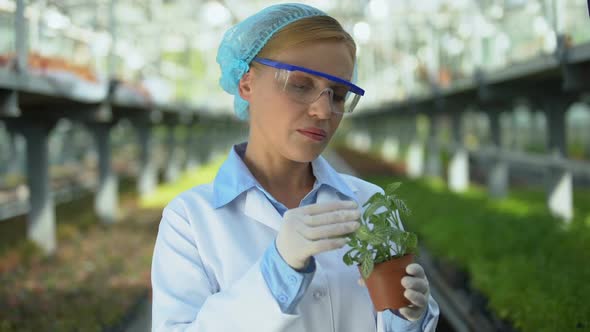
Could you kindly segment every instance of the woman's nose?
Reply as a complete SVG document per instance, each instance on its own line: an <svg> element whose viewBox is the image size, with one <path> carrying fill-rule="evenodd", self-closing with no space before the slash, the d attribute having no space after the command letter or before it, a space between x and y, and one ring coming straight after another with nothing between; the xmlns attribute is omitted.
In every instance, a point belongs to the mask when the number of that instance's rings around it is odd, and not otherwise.
<svg viewBox="0 0 590 332"><path fill-rule="evenodd" d="M322 91L318 97L310 106L310 113L317 116L321 118L330 118L332 115L332 103L333 93L331 89L327 89Z"/></svg>

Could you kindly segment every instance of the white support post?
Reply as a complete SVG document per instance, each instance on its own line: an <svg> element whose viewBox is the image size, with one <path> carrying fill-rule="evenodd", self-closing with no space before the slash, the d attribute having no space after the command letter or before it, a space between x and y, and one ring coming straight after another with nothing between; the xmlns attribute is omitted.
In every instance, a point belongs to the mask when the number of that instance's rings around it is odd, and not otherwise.
<svg viewBox="0 0 590 332"><path fill-rule="evenodd" d="M548 195L547 200L550 211L553 215L562 219L567 222L571 221L573 217L573 180L572 173L561 170L554 170L550 172L548 182Z"/></svg>
<svg viewBox="0 0 590 332"><path fill-rule="evenodd" d="M26 166L25 156L26 150L26 140L24 136L15 128L11 126L7 126L7 132L10 138L9 148L10 156L7 167L7 173L16 173L23 174Z"/></svg>
<svg viewBox="0 0 590 332"><path fill-rule="evenodd" d="M442 169L440 151L439 134L438 136L440 125L440 116L436 114L429 114L429 118L430 122L429 129L428 146L426 166L426 175L431 177L440 178L442 173Z"/></svg>
<svg viewBox="0 0 590 332"><path fill-rule="evenodd" d="M409 146L413 139L415 134L415 117L411 116L409 117L407 116L402 118L400 122L397 125L398 134L399 142L399 149L398 156L399 160L407 160Z"/></svg>
<svg viewBox="0 0 590 332"><path fill-rule="evenodd" d="M49 172L49 159L48 138L53 125L43 124L30 124L23 124L22 131L27 141L27 178L30 195L30 211L28 215L28 220L27 237L41 248L45 254L50 255L54 253L57 247L55 216L55 209L53 197L51 190Z"/></svg>
<svg viewBox="0 0 590 332"><path fill-rule="evenodd" d="M385 161L392 162L399 160L400 138L400 131L399 133L400 126L396 122L390 121L383 121L383 125L382 134L383 139L380 152L381 156Z"/></svg>
<svg viewBox="0 0 590 332"><path fill-rule="evenodd" d="M407 172L409 177L414 179L423 176L424 172L424 145L418 131L418 118L414 117L413 121L414 123L407 154Z"/></svg>
<svg viewBox="0 0 590 332"><path fill-rule="evenodd" d="M153 140L152 129L152 125L148 122L141 122L135 125L138 133L140 149L140 172L138 182L138 190L141 196L146 196L150 194L154 191L157 184L157 169L156 164L152 157Z"/></svg>
<svg viewBox="0 0 590 332"><path fill-rule="evenodd" d="M16 117L20 116L21 112L18 103L18 93L15 91L0 91L0 115L8 117Z"/></svg>
<svg viewBox="0 0 590 332"><path fill-rule="evenodd" d="M567 222L571 221L573 217L573 177L571 172L560 168L551 168L548 173L548 177L546 182L547 188L547 203L550 210L553 215L562 219ZM544 105L548 121L547 122L548 126L549 138L548 144L550 153L557 158L564 157L567 155L566 145L565 122L565 115L570 103L558 100L549 100Z"/></svg>
<svg viewBox="0 0 590 332"><path fill-rule="evenodd" d="M185 138L185 142L186 160L185 169L188 171L195 169L199 164L198 156L195 148L197 145L196 135L197 136L196 128L193 124L189 124L186 126L187 130L187 134Z"/></svg>
<svg viewBox="0 0 590 332"><path fill-rule="evenodd" d="M94 123L88 125L94 137L97 148L98 154L99 178L97 191L94 204L95 210L100 220L105 224L110 224L117 221L118 205L118 178L112 167L111 163L112 151L110 141L110 135L112 128L112 124Z"/></svg>
<svg viewBox="0 0 590 332"><path fill-rule="evenodd" d="M369 154L374 143L374 138L372 134L372 130L373 130L371 123L367 122L365 122L362 126L360 132L360 140L357 142L361 143L358 145L361 151Z"/></svg>
<svg viewBox="0 0 590 332"><path fill-rule="evenodd" d="M199 146L199 159L202 165L210 162L212 158L212 149L213 149L212 145L213 139L211 135L212 130L210 128L210 124L204 124L200 125Z"/></svg>
<svg viewBox="0 0 590 332"><path fill-rule="evenodd" d="M168 153L168 157L166 161L165 172L165 178L167 182L173 182L178 179L180 171L180 161L178 148L176 145L176 125L168 125L167 148Z"/></svg>
<svg viewBox="0 0 590 332"><path fill-rule="evenodd" d="M411 142L409 147L408 154L408 176L411 178L417 178L421 177L424 173L424 144L417 139Z"/></svg>
<svg viewBox="0 0 590 332"><path fill-rule="evenodd" d="M208 138L207 142L208 156L209 161L216 159L220 156L220 131L218 123L213 123L212 126L206 129L207 134Z"/></svg>
<svg viewBox="0 0 590 332"><path fill-rule="evenodd" d="M494 198L502 198L506 196L508 191L508 166L506 161L502 157L499 152L502 148L501 141L500 111L490 110L488 114L490 121L490 130L493 146L497 149L498 153L494 157L488 176L488 188L490 196Z"/></svg>
<svg viewBox="0 0 590 332"><path fill-rule="evenodd" d="M381 149L381 154L382 158L386 161L392 162L396 161L399 157L399 138L394 134L388 134L384 139Z"/></svg>
<svg viewBox="0 0 590 332"><path fill-rule="evenodd" d="M463 129L461 125L461 113L454 113L451 115L452 123L452 129L454 145L453 151L449 166L448 172L449 186L452 191L457 192L462 192L466 191L469 185L469 169L468 154L463 142Z"/></svg>

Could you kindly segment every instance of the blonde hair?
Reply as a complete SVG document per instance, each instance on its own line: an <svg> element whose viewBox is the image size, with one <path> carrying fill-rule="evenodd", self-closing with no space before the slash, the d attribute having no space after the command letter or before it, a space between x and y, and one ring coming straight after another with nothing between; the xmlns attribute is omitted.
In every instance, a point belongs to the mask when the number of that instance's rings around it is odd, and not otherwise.
<svg viewBox="0 0 590 332"><path fill-rule="evenodd" d="M260 51L257 56L261 57L272 58L272 55L284 49L292 47L300 44L317 41L342 41L348 46L353 62L356 60L356 45L350 34L346 32L337 20L329 16L314 16L298 20L286 26L274 34L266 44Z"/></svg>

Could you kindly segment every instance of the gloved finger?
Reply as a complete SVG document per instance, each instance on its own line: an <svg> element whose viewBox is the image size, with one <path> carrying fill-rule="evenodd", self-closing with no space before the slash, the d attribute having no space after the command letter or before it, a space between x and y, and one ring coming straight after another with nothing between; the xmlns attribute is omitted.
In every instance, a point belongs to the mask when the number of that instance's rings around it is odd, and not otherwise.
<svg viewBox="0 0 590 332"><path fill-rule="evenodd" d="M318 214L344 209L354 209L358 208L358 204L354 201L331 201L329 202L321 203L317 203L308 205L294 209L299 213L313 216Z"/></svg>
<svg viewBox="0 0 590 332"><path fill-rule="evenodd" d="M312 227L325 225L345 222L359 220L360 218L360 211L357 209L339 209L341 210L327 212L310 216L306 216L303 220L305 224Z"/></svg>
<svg viewBox="0 0 590 332"><path fill-rule="evenodd" d="M417 263L410 263L406 268L406 273L412 276L420 278L425 278L425 273L422 267L422 266Z"/></svg>
<svg viewBox="0 0 590 332"><path fill-rule="evenodd" d="M425 294L416 291L411 289L406 289L404 292L404 296L414 305L420 307L425 307L427 304L427 299L425 295Z"/></svg>
<svg viewBox="0 0 590 332"><path fill-rule="evenodd" d="M354 232L360 227L360 223L356 221L349 221L341 223L314 227L309 227L305 225L299 225L297 228L300 234L305 238L310 240L329 239L327 238L341 237Z"/></svg>
<svg viewBox="0 0 590 332"><path fill-rule="evenodd" d="M404 288L414 290L423 294L427 293L429 289L429 285L427 280L426 279L407 276L406 276L402 278L401 283Z"/></svg>
<svg viewBox="0 0 590 332"><path fill-rule="evenodd" d="M410 307L404 307L399 309L399 313L405 317L407 319L411 321L415 321L419 319L422 315L425 309L424 308Z"/></svg>
<svg viewBox="0 0 590 332"><path fill-rule="evenodd" d="M309 256L311 256L324 252L341 248L348 242L348 238L334 238L332 239L324 239L313 241L309 241L308 252Z"/></svg>

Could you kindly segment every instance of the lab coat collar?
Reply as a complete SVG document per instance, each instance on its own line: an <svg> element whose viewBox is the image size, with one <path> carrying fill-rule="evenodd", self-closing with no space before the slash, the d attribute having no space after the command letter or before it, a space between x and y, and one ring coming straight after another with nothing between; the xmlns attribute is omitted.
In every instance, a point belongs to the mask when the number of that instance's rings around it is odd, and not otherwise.
<svg viewBox="0 0 590 332"><path fill-rule="evenodd" d="M246 215L259 221L270 227L278 230L282 217L266 197L260 186L243 161L241 156L246 151L247 141L233 146L227 159L220 168L214 181L214 207L219 208L234 200L241 194L246 192L244 211ZM345 179L333 169L323 157L319 157L312 161L312 168L318 187L317 203L333 200L341 200L338 193L347 197L352 200L356 200L354 192L358 190L351 182Z"/></svg>
<svg viewBox="0 0 590 332"><path fill-rule="evenodd" d="M319 157L312 161L312 169L315 177L321 184L325 184L344 195L353 200L356 198L354 192L359 191L353 184L348 181L345 181L341 175L326 161L324 157L318 156ZM320 197L318 196L318 201L320 200ZM319 195L321 192L321 190L318 194Z"/></svg>
<svg viewBox="0 0 590 332"><path fill-rule="evenodd" d="M246 192L244 208L244 214L250 218L254 219L275 230L278 231L280 228L282 217L260 190L252 189ZM322 186L318 191L316 203L323 203L333 201L343 200L336 190L328 186ZM354 195L349 198L359 203Z"/></svg>
<svg viewBox="0 0 590 332"><path fill-rule="evenodd" d="M232 201L243 192L257 186L257 182L256 180L247 167L238 153L244 154L247 142L236 145L234 145L230 151L228 157L221 166L213 182L214 196L214 208L219 208L227 204Z"/></svg>

